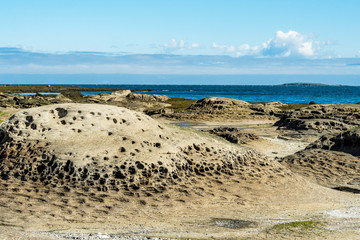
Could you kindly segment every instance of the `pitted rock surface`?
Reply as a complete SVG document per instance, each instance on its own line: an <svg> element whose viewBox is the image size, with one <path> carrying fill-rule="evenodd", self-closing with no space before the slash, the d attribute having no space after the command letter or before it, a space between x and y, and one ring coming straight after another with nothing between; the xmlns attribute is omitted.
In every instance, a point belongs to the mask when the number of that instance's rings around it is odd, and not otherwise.
<svg viewBox="0 0 360 240"><path fill-rule="evenodd" d="M323 149L348 153L355 156L360 156L360 133L359 129L356 129L339 133L327 134L323 135L320 139L314 142L307 147L307 149Z"/></svg>
<svg viewBox="0 0 360 240"><path fill-rule="evenodd" d="M208 131L210 133L218 136L223 138L232 143L241 144L246 144L247 142L259 139L255 134L249 133L245 133L240 131L239 129L230 127L217 127L219 128L215 128Z"/></svg>
<svg viewBox="0 0 360 240"><path fill-rule="evenodd" d="M338 189L353 189L353 192L360 193L360 163L359 158L346 153L326 150L322 149L307 149L286 157L280 160L282 164L296 173L299 174L308 179L326 187Z"/></svg>
<svg viewBox="0 0 360 240"><path fill-rule="evenodd" d="M334 104L328 105L314 104L307 107L295 110L287 111L278 114L281 118L277 123L276 121L275 126L283 127L288 129L297 130L311 130L316 131L320 133L329 132L343 131L351 129L355 127L360 126L360 108L358 105L342 104Z"/></svg>
<svg viewBox="0 0 360 240"><path fill-rule="evenodd" d="M279 112L281 111L280 107L284 105L278 102L266 103L259 103L253 104L241 100L221 97L206 97L198 100L183 111L170 114L166 115L166 117L175 119L190 120L199 120L222 121L231 119L232 120L254 119L261 120L274 120L279 118L274 116L275 112Z"/></svg>
<svg viewBox="0 0 360 240"><path fill-rule="evenodd" d="M231 108L238 107L245 107L249 105L250 104L246 102L241 100L227 98L219 97L206 97L208 98L201 99L189 107L189 109L193 110L210 111L208 112L219 111L223 111Z"/></svg>
<svg viewBox="0 0 360 240"><path fill-rule="evenodd" d="M206 177L207 181L220 181L221 177L230 178L235 178L239 181L273 182L277 179L285 179L292 174L278 163L270 161L260 154L250 149L229 145L208 136L203 136L190 131L164 125L146 115L123 108L114 106L91 104L69 104L52 105L20 111L1 125L0 174L2 180L19 180L25 182L35 183L42 186L60 187L69 191L74 188L81 189L88 191L94 189L105 192L123 192L130 196L149 196L166 191L169 186L178 186L177 190L184 194L190 194L186 189L185 182L194 184Z"/></svg>

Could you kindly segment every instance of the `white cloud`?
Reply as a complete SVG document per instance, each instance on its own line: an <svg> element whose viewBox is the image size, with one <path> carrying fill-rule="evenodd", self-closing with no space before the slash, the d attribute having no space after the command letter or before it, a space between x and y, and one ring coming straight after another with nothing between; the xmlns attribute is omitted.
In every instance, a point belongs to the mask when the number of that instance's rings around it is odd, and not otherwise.
<svg viewBox="0 0 360 240"><path fill-rule="evenodd" d="M200 47L200 44L196 43L192 43L190 47L191 49L195 49Z"/></svg>
<svg viewBox="0 0 360 240"><path fill-rule="evenodd" d="M360 58L360 51L358 51L358 54L357 52L356 57Z"/></svg>
<svg viewBox="0 0 360 240"><path fill-rule="evenodd" d="M332 43L328 42L316 42L311 38L315 37L311 35L308 36L291 30L287 32L285 32L278 30L273 38L259 45L252 46L248 44L243 44L238 46L230 45L220 45L216 43L212 43L212 48L225 54L229 54L237 56L248 56L289 57L303 57L308 58L315 57L322 48L323 47Z"/></svg>
<svg viewBox="0 0 360 240"><path fill-rule="evenodd" d="M217 43L213 43L212 46L215 49L219 50L223 52L233 53L235 51L236 47L232 45L218 45Z"/></svg>
<svg viewBox="0 0 360 240"><path fill-rule="evenodd" d="M168 53L178 51L188 50L200 48L200 44L196 43L187 44L184 40L180 40L172 39L170 43L164 44L162 46L163 50Z"/></svg>
<svg viewBox="0 0 360 240"><path fill-rule="evenodd" d="M262 55L267 56L274 56L287 57L292 56L311 57L315 55L315 49L313 46L313 40L308 38L307 36L292 30L286 33L280 30L276 32L275 37L263 44L263 48L261 51Z"/></svg>

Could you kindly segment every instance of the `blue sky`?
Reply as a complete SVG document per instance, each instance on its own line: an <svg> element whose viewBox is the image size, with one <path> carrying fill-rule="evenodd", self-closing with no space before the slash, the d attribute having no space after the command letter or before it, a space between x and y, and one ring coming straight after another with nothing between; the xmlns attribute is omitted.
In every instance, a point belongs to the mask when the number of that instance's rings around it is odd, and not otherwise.
<svg viewBox="0 0 360 240"><path fill-rule="evenodd" d="M0 4L0 73L126 73L149 74L155 73L198 74L208 73L213 74L326 74L360 74L360 1L356 0L296 0L292 1L282 0L184 0L180 1L160 0L138 0L134 1L102 0L2 0Z"/></svg>

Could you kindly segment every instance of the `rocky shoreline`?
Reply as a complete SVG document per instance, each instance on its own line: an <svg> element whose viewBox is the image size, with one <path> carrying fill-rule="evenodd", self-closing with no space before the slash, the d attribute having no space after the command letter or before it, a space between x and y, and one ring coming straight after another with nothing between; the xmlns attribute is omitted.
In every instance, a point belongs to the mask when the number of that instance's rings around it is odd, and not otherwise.
<svg viewBox="0 0 360 240"><path fill-rule="evenodd" d="M250 103L239 100L216 97L210 97L198 100L175 99L157 95L139 94L123 89L107 94L83 96L78 94L40 95L27 96L0 93L1 120L0 131L0 227L5 229L2 237L14 234L28 240L34 234L43 239L46 232L51 239L216 239L234 238L272 239L300 237L304 239L339 239L356 239L360 225L360 216L348 218L345 209L360 209L360 164L359 158L360 104L324 104ZM283 223L306 222L310 220L321 223L320 227L308 226L304 228L297 225L280 230L276 226ZM327 214L332 210L344 214L340 218ZM137 231L143 228L150 229L142 235ZM345 221L352 224L350 228L345 227Z"/></svg>

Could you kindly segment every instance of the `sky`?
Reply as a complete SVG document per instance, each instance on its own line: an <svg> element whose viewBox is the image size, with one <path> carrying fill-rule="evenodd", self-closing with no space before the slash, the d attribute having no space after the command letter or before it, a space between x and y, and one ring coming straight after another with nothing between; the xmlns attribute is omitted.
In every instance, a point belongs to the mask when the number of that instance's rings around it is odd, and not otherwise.
<svg viewBox="0 0 360 240"><path fill-rule="evenodd" d="M292 0L184 0L180 1L160 0L75 0L1 0L0 5L0 74L68 74L87 73L170 74L360 74L360 1L356 0Z"/></svg>

